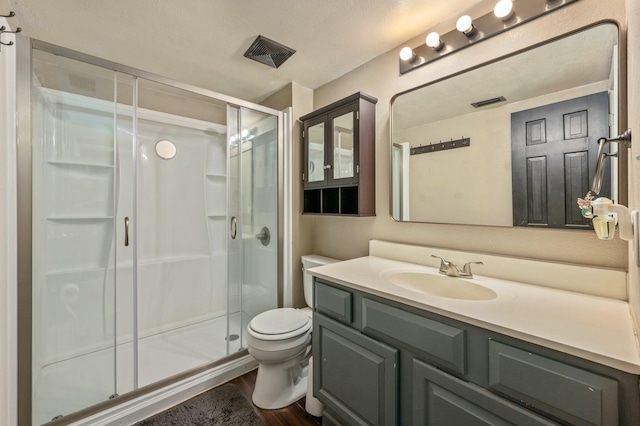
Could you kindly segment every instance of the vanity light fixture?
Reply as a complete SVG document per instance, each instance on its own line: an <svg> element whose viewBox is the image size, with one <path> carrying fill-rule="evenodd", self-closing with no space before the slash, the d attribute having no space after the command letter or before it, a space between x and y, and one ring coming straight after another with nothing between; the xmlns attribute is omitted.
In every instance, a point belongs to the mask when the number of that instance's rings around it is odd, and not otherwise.
<svg viewBox="0 0 640 426"><path fill-rule="evenodd" d="M426 40L426 45L436 51L441 51L444 46L444 44L440 36L437 32L432 32L427 35Z"/></svg>
<svg viewBox="0 0 640 426"><path fill-rule="evenodd" d="M499 0L493 10L480 17L472 17L468 15L463 15L457 20L456 28L442 35L431 31L427 37L426 43L413 48L403 47L400 57L399 64L400 75L411 71L426 64L515 27L578 1L579 0L527 0L514 3L510 0Z"/></svg>
<svg viewBox="0 0 640 426"><path fill-rule="evenodd" d="M416 55L410 47L405 47L401 49L400 54L400 59L404 61L406 61L413 62L417 56Z"/></svg>
<svg viewBox="0 0 640 426"><path fill-rule="evenodd" d="M494 8L494 15L498 18L506 21L513 17L514 13L512 0L499 0Z"/></svg>
<svg viewBox="0 0 640 426"><path fill-rule="evenodd" d="M468 38L472 38L477 34L477 30L473 24L472 18L468 15L462 15L457 21L456 25L456 29L463 34Z"/></svg>

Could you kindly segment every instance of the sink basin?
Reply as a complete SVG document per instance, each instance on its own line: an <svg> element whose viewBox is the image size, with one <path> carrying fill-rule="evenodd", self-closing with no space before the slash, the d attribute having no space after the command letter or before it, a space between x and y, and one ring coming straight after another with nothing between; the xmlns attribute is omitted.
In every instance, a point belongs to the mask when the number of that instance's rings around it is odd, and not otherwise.
<svg viewBox="0 0 640 426"><path fill-rule="evenodd" d="M497 298L496 292L489 288L475 282L475 280L463 279L430 273L418 272L395 272L383 275L388 281L397 286L408 290L420 293L424 293L440 297L464 300L489 300Z"/></svg>

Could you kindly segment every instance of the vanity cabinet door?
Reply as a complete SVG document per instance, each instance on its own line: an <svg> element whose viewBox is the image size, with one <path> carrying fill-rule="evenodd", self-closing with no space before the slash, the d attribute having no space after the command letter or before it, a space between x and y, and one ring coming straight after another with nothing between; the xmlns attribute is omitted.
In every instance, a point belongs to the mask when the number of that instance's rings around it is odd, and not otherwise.
<svg viewBox="0 0 640 426"><path fill-rule="evenodd" d="M489 346L489 386L498 392L571 424L579 426L606 426L619 424L618 402L619 394L618 382L611 378L603 376L517 348L491 340Z"/></svg>
<svg viewBox="0 0 640 426"><path fill-rule="evenodd" d="M325 404L329 410L351 425L396 425L398 420L397 392L398 388L398 350L388 345L371 339L320 314L315 314L313 320L314 392L317 398Z"/></svg>
<svg viewBox="0 0 640 426"><path fill-rule="evenodd" d="M505 426L509 425L528 426L557 425L557 424L493 394L486 390L470 383L458 379L446 373L415 358L413 364L414 379L413 388L413 425L442 426Z"/></svg>

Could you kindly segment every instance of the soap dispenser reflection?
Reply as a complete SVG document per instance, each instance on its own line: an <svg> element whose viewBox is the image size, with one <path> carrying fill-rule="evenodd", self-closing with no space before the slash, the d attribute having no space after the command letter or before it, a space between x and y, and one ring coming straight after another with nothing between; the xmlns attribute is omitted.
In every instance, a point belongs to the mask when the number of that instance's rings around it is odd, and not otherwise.
<svg viewBox="0 0 640 426"><path fill-rule="evenodd" d="M614 238L616 224L619 224L619 237L625 240L633 240L633 225L631 221L631 213L627 207L619 204L615 204L609 199L605 197L601 197L591 202L593 213L592 221L594 229L599 239L606 240L610 240Z"/></svg>
<svg viewBox="0 0 640 426"><path fill-rule="evenodd" d="M637 225L637 211L631 212L626 206L614 203L609 198L601 197L594 200L591 194L592 192L596 194L600 193L604 177L606 160L612 157L616 157L617 153L612 154L605 152L606 145L612 143L618 143L619 146L629 149L631 146L631 129L627 129L624 133L616 137L610 138L598 138L598 147L597 160L591 190L587 194L585 199L578 199L578 204L584 217L592 219L594 229L599 239L604 240L613 240L617 223L618 224L620 238L629 241L634 240L634 235Z"/></svg>

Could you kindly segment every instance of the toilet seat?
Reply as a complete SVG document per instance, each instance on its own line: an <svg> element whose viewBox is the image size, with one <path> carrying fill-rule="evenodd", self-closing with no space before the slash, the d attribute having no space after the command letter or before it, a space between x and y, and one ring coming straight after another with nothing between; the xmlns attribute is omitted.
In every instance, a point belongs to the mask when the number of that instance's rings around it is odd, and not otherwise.
<svg viewBox="0 0 640 426"><path fill-rule="evenodd" d="M250 335L256 339L267 340L282 340L292 338L306 333L311 329L312 323L309 317L303 312L297 309L289 308L280 308L264 312L258 315L251 320L247 329Z"/></svg>

